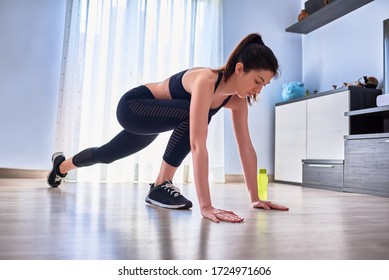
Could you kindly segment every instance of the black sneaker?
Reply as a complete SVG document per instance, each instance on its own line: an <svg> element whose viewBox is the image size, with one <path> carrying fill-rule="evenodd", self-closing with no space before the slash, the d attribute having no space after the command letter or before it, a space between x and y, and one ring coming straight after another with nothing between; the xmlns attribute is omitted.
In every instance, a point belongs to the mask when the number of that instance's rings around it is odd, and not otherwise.
<svg viewBox="0 0 389 280"><path fill-rule="evenodd" d="M61 183L62 180L67 174L68 173L64 174L60 173L59 169L59 165L64 161L65 161L65 158L62 152L56 152L58 153L54 153L52 157L52 162L53 166L52 169L47 176L47 181L50 186L54 188L58 187Z"/></svg>
<svg viewBox="0 0 389 280"><path fill-rule="evenodd" d="M175 209L188 209L192 207L192 202L184 197L180 192L180 190L169 181L167 181L160 185L154 186L154 184L150 184L150 190L145 200L147 203L164 208Z"/></svg>

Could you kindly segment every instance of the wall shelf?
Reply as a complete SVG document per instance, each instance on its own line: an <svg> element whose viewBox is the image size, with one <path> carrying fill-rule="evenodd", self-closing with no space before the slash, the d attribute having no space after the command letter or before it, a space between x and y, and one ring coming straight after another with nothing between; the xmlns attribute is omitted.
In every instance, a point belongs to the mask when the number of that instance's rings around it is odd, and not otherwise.
<svg viewBox="0 0 389 280"><path fill-rule="evenodd" d="M370 134L363 134L347 135L343 138L346 140L361 139L374 139L385 138L389 138L389 133L374 133Z"/></svg>
<svg viewBox="0 0 389 280"><path fill-rule="evenodd" d="M371 2L375 0L337 0L330 3L324 7L313 13L307 17L303 20L294 24L286 29L287 32L291 32L295 33L306 34L327 24L328 23L333 21Z"/></svg>
<svg viewBox="0 0 389 280"><path fill-rule="evenodd" d="M358 135L358 137L367 138L377 138L377 135L381 134L381 137L387 137L389 133L389 106L383 106L377 107L368 108L357 110L353 110L345 112L345 116L349 117L350 129L350 135L345 137L345 139L357 139L352 136Z"/></svg>
<svg viewBox="0 0 389 280"><path fill-rule="evenodd" d="M380 114L384 116L385 115L389 116L389 105L386 106L376 107L364 109L356 110L345 112L345 116L358 116L374 114Z"/></svg>

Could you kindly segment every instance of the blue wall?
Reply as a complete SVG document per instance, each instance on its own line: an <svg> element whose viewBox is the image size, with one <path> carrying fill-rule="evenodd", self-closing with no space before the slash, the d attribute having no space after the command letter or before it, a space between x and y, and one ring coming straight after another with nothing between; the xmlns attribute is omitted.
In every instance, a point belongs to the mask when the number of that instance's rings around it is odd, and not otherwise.
<svg viewBox="0 0 389 280"><path fill-rule="evenodd" d="M0 30L4 38L0 42L0 131L0 167L36 169L48 169L50 165L50 157L53 152L58 92L59 88L66 6L66 0L16 0L12 1L0 1ZM273 48L281 63L283 76L266 88L260 103L255 105L250 112L250 122L253 140L259 155L259 163L272 171L274 148L274 103L280 101L280 87L284 81L301 80L301 37L285 33L284 29L291 22L295 21L296 15L290 10L299 10L299 5L296 1L282 0L275 1L271 0L246 0L242 1L224 0L224 29L225 57L242 38L250 32L261 32L266 43ZM226 120L227 174L240 174L241 170L228 114Z"/></svg>
<svg viewBox="0 0 389 280"><path fill-rule="evenodd" d="M309 89L323 91L330 89L333 84L341 85L345 81L352 82L364 75L374 75L382 81L383 76L382 21L389 17L389 0L377 0L307 35L302 35L285 32L285 28L296 22L298 13L304 5L304 0L240 0L224 0L224 54L225 60L236 44L246 35L251 32L260 32L263 36L265 43L271 47L279 59L283 75L265 88L259 102L250 109L250 129L253 142L258 153L259 165L268 169L273 174L274 156L274 104L281 101L281 90L283 82L303 80ZM2 36L0 46L0 167L38 169L47 169L50 165L49 159L53 150L55 130L57 99L59 87L66 6L66 0L15 0L11 1L0 1L0 29ZM226 174L241 174L242 172L231 125L230 113L226 111L225 120Z"/></svg>
<svg viewBox="0 0 389 280"><path fill-rule="evenodd" d="M307 86L311 91L315 90L322 91L330 90L333 84L340 86L345 82L354 82L364 75L376 77L380 82L380 86L382 89L383 77L383 20L389 18L389 0L376 0L312 32L306 35L302 35L303 41L303 79Z"/></svg>
<svg viewBox="0 0 389 280"><path fill-rule="evenodd" d="M280 61L282 69L282 75L280 79L272 82L271 86L267 87L263 90L263 97L259 103L254 105L250 112L250 128L252 139L258 154L259 166L269 169L268 173L273 174L274 158L274 104L281 101L281 91L283 82L302 80L310 90L326 91L332 89L332 85L340 86L345 82L353 82L365 75L377 77L382 85L383 75L383 20L389 17L389 0L376 0L306 35L285 32L285 28L297 22L297 16L304 5L305 0L283 0L275 1L269 0L253 1L247 0L241 1L225 0L224 15L224 25L225 59L242 36L250 32L255 31L262 33L265 41L274 51ZM226 174L242 174L241 168L228 113L226 113L225 123L226 139Z"/></svg>
<svg viewBox="0 0 389 280"><path fill-rule="evenodd" d="M286 27L297 21L297 16L301 8L301 1L281 0L243 0L239 1L231 0L224 0L224 54L225 60L238 42L247 34L253 32L258 32L262 34L264 42L273 50L279 61L282 73L280 78L272 81L270 85L266 86L262 91L259 103L255 103L249 110L249 121L251 137L258 156L258 166L268 169L268 174L273 174L274 164L274 104L282 100L281 95L282 84L291 81L300 81L302 76L302 70L301 36L285 32ZM225 109L225 146L226 174L242 174L242 170L236 146L229 112Z"/></svg>
<svg viewBox="0 0 389 280"><path fill-rule="evenodd" d="M14 0L10 1L0 1L0 33L2 37L0 43L0 167L35 169L47 169L50 164L50 159L53 148L54 142L57 101L59 87L65 19L66 0Z"/></svg>

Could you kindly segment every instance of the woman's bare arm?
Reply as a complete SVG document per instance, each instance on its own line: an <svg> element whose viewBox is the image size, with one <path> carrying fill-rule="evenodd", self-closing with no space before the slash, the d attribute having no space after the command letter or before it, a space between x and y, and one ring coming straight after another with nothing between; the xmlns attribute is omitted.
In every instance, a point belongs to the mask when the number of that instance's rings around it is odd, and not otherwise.
<svg viewBox="0 0 389 280"><path fill-rule="evenodd" d="M214 208L211 201L208 177L209 172L208 155L206 144L208 129L208 115L212 100L215 77L210 73L204 72L196 76L195 80L191 84L191 95L192 93L190 112L190 135L191 151L193 159L193 167L196 190L202 214L204 217L216 222L221 220L231 222L241 222L243 219L236 215L232 212Z"/></svg>

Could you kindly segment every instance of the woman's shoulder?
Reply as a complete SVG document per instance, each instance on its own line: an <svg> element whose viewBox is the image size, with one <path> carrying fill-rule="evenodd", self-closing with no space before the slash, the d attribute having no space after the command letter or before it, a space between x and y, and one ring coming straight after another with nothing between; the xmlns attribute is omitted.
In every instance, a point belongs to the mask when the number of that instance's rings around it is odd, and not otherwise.
<svg viewBox="0 0 389 280"><path fill-rule="evenodd" d="M187 71L188 74L201 75L210 75L210 76L214 75L218 73L218 70L212 69L213 68L203 67L192 67L194 68L189 68Z"/></svg>
<svg viewBox="0 0 389 280"><path fill-rule="evenodd" d="M210 68L202 67L195 67L187 70L183 78L184 79L188 82L190 83L195 82L205 82L214 83L218 78L218 71L214 69Z"/></svg>

